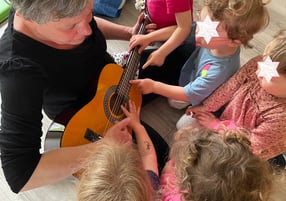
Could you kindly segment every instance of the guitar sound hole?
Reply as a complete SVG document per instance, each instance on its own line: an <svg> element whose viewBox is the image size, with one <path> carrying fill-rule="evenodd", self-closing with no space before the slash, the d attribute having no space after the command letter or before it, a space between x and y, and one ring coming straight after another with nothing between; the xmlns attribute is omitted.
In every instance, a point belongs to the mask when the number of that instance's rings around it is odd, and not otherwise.
<svg viewBox="0 0 286 201"><path fill-rule="evenodd" d="M129 98L125 98L127 97L116 93L112 95L110 99L110 108L109 108L112 113L115 114L115 115L120 117L120 119L124 117L124 114L122 110L121 109L121 105L124 105L124 107L128 108L128 103L127 105L128 99Z"/></svg>

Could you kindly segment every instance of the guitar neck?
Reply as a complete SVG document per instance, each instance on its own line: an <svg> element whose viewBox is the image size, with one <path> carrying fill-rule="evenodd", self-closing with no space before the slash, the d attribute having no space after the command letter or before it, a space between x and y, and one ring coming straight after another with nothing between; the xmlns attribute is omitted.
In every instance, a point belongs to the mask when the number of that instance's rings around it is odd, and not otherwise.
<svg viewBox="0 0 286 201"><path fill-rule="evenodd" d="M129 66L133 67L134 65L138 65L139 63L140 56L138 52L139 46L137 46L133 48L130 52L130 54L128 58L127 62L125 66L125 68L128 68ZM138 34L145 34L146 30L146 26L150 21L150 20L147 14L145 14L143 21L142 21L139 29L137 33ZM137 71L137 68L136 69Z"/></svg>
<svg viewBox="0 0 286 201"><path fill-rule="evenodd" d="M122 96L130 94L128 93L129 91L131 86L129 82L131 80L135 78L138 67L140 60L140 55L138 52L139 46L136 46L130 51L128 59L124 67L123 75L122 76L118 86L117 93L122 95ZM145 28L148 23L150 22L149 18L145 13L145 16L141 24L138 32L136 33L139 34L145 34L146 28Z"/></svg>

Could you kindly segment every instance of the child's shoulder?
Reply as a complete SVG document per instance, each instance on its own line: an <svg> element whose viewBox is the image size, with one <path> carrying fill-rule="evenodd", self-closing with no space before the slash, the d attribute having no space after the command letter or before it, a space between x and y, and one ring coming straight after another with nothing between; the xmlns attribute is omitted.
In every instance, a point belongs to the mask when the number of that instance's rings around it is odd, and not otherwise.
<svg viewBox="0 0 286 201"><path fill-rule="evenodd" d="M249 81L251 80L253 81L256 76L256 73L258 65L257 62L261 61L262 59L262 55L251 58L247 63L246 63L242 66L240 68L234 75L234 79L238 82L240 83L244 83L247 79Z"/></svg>
<svg viewBox="0 0 286 201"><path fill-rule="evenodd" d="M256 64L260 61L262 61L263 57L262 55L257 55L259 56L256 56L250 59L248 62L244 64L241 68L248 69L250 71L256 71L257 69L258 64Z"/></svg>

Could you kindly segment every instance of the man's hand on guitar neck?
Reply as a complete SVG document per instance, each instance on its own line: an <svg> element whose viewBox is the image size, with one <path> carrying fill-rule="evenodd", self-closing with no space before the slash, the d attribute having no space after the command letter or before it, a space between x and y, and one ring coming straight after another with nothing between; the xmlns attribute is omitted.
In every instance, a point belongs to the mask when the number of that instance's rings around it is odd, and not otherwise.
<svg viewBox="0 0 286 201"><path fill-rule="evenodd" d="M142 11L138 17L135 25L133 26L132 31L132 35L134 35L138 33L141 25L143 21L144 19L145 21L145 15ZM154 23L148 23L145 27L145 32L148 33L152 32L157 29L157 25Z"/></svg>
<svg viewBox="0 0 286 201"><path fill-rule="evenodd" d="M138 18L134 26L132 26L134 27L117 24L116 24L106 19L104 19L100 17L94 16L95 19L97 23L97 25L103 34L106 39L113 40L113 39L120 40L130 40L131 36L138 33L139 30L141 26L141 23L144 19L144 13L141 13L138 17ZM151 23L145 26L145 32L148 33L153 32L157 27L157 25L153 23Z"/></svg>

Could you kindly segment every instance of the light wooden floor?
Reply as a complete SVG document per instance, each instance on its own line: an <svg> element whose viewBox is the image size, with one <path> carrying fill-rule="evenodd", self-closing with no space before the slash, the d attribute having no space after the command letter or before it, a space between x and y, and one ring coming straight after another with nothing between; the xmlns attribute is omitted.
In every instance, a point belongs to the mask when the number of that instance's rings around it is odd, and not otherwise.
<svg viewBox="0 0 286 201"><path fill-rule="evenodd" d="M70 177L58 183L47 186L26 192L17 195L11 192L4 178L2 171L0 169L0 201L56 201L60 200L63 201L76 201L76 193L77 179ZM154 128L169 142L172 138L173 134L175 131L175 124L179 117L183 114L183 110L178 111L169 107L165 98L160 97L144 107L141 112L143 120L150 124ZM286 0L272 0L268 6L267 6L270 12L271 17L271 21L267 29L260 33L256 34L252 42L254 49L242 49L241 58L241 63L243 64L254 56L262 53L265 46L271 39L274 34L279 30L286 27ZM127 25L133 25L138 14L134 7L134 0L127 0L119 19L113 19L114 22ZM284 178L280 177L275 180L275 191L273 194L273 201L286 201L286 179ZM128 42L118 41L108 41L108 49L110 53L117 52L126 51L128 46ZM45 132L50 122L46 117L43 121L44 125L43 129ZM195 8L196 10L198 8L201 1L196 1ZM1 29L0 25L0 35L2 34L3 28L3 24Z"/></svg>

